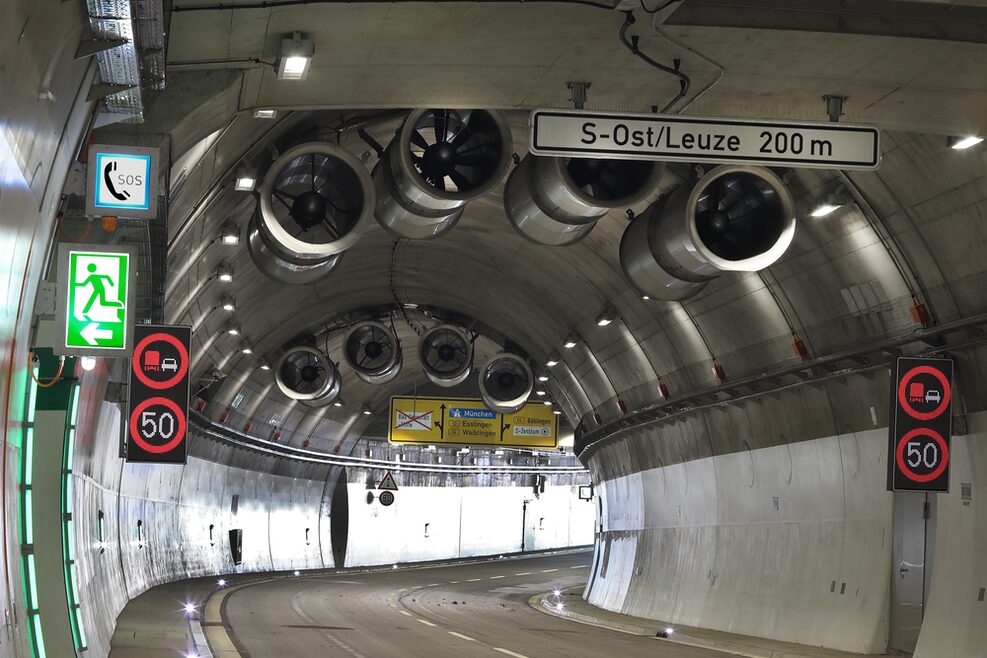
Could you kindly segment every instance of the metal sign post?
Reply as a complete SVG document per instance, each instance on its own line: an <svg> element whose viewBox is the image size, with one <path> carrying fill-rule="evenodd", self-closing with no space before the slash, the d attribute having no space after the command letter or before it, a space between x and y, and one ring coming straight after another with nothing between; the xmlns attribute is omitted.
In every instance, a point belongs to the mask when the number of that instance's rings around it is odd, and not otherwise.
<svg viewBox="0 0 987 658"><path fill-rule="evenodd" d="M127 462L144 462L185 464L187 456L187 442L191 327L139 325L135 332L136 344L131 362L127 430Z"/></svg>
<svg viewBox="0 0 987 658"><path fill-rule="evenodd" d="M741 163L777 166L846 169L876 169L880 163L879 130L875 127L828 123L803 123L779 121L751 121L731 119L688 117L671 115L624 113L607 113L567 110L536 109L531 112L529 123L529 149L532 154L546 156L723 163Z"/></svg>
<svg viewBox="0 0 987 658"><path fill-rule="evenodd" d="M932 359L900 357L896 362L891 394L893 411L889 437L888 474L888 489L929 492L949 492L952 383L953 362L948 359Z"/></svg>
<svg viewBox="0 0 987 658"><path fill-rule="evenodd" d="M86 212L90 215L110 215L141 219L153 219L157 217L157 189L159 149L99 145L90 145L87 178L87 201Z"/></svg>
<svg viewBox="0 0 987 658"><path fill-rule="evenodd" d="M136 252L130 247L95 245L75 246L61 245L59 253L59 281L57 310L59 339L56 351L61 354L103 356L126 356L132 346L133 326L133 310L135 305L134 272L136 265Z"/></svg>

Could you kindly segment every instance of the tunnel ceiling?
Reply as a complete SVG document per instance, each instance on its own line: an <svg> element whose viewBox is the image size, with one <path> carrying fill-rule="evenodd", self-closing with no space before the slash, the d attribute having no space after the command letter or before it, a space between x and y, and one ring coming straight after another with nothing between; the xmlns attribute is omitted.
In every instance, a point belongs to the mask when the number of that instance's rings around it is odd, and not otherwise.
<svg viewBox="0 0 987 658"><path fill-rule="evenodd" d="M700 96L686 114L824 120L823 92L849 96L844 119L881 125L883 166L873 174L801 169L788 177L800 221L794 243L779 263L762 273L724 275L684 304L641 299L625 282L616 254L627 221L623 208L610 212L587 238L571 247L551 248L530 243L515 232L503 213L503 181L469 206L453 231L433 241L397 240L374 222L330 276L317 284L288 287L268 280L252 263L243 240L235 248L216 242L222 223L232 220L243 230L254 208L254 195L233 190L233 174L239 160L269 161L268 144L299 131L335 142L336 127L359 122L385 146L401 122L389 108L436 106L505 108L516 154L527 153L527 110L536 106L570 107L565 81L590 80L589 108L644 111L675 96L676 82L635 60L616 39L624 14L577 6L347 4L226 12L179 12L172 17L169 59L175 66L168 91L147 112L151 118L200 96L199 108L169 119L175 158L215 131L205 155L172 174L167 321L193 324L197 353L194 374L204 388L218 372L225 378L211 388L206 413L214 418L225 412L303 436L343 443L360 435L375 420L360 413L364 404L379 413L390 395L412 391L425 381L414 350L423 327L450 315L476 323L478 362L509 341L538 364L557 351L564 361L552 370L548 390L572 425L618 398L652 397L658 377L675 391L713 386L715 361L733 378L792 361L792 333L797 333L815 356L915 330L908 308L919 297L939 322L985 309L975 290L982 282L934 226L943 220L984 240L985 156L947 150L944 135L985 132L987 102L987 54L980 43L851 34L804 34L787 29L744 29L674 24L661 29L704 57L665 40L638 11L641 47L664 62L679 57L692 80L690 99L718 78L710 60L726 64L724 79ZM302 334L343 326L367 307L401 309L394 320L406 354L401 376L385 386L367 386L342 366L344 407L305 410L276 391L271 373L257 368L259 357L273 361L285 343ZM312 73L303 83L278 82L267 66L225 61L271 56L281 33L301 28L317 43ZM836 184L848 187L853 201L826 219L807 218L811 206ZM372 168L378 158L352 129L338 133L340 143ZM680 185L689 168L670 167L652 196L631 209L639 213L659 194ZM223 292L235 294L240 338L222 332L231 315L217 307ZM227 288L213 279L220 260L233 264L235 281ZM273 122L251 118L257 106L283 109ZM595 317L612 306L620 319L608 327L597 327ZM337 361L342 334L330 333L329 354ZM576 332L582 340L573 350L561 349L563 338ZM244 67L242 79L207 69ZM239 353L243 336L253 344L254 355ZM866 309L852 301L858 296L875 302Z"/></svg>

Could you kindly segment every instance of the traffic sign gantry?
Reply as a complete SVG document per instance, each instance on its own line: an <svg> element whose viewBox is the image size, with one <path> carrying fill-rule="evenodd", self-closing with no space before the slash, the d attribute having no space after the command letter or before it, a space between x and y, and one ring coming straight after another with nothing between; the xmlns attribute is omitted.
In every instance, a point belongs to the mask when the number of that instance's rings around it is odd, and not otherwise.
<svg viewBox="0 0 987 658"><path fill-rule="evenodd" d="M888 484L889 490L905 490L931 492L947 492L949 487L950 445L952 385L952 361L947 359L928 359L900 357L895 363L895 376L892 382L892 416L889 434Z"/></svg>
<svg viewBox="0 0 987 658"><path fill-rule="evenodd" d="M87 177L87 215L111 215L132 218L152 219L157 217L156 205L159 149L113 146L95 144L90 146Z"/></svg>
<svg viewBox="0 0 987 658"><path fill-rule="evenodd" d="M558 447L558 418L549 406L539 403L527 405L514 414L502 414L489 410L481 399L468 398L392 397L388 435L389 442L404 444L430 444L479 445L553 449Z"/></svg>
<svg viewBox="0 0 987 658"><path fill-rule="evenodd" d="M876 127L823 123L753 121L717 118L685 117L677 115L610 113L570 110L536 109L531 112L529 123L529 149L532 154L550 156L722 163L741 163L780 166L846 169L876 169L880 163L879 131Z"/></svg>
<svg viewBox="0 0 987 658"><path fill-rule="evenodd" d="M187 443L190 347L191 327L139 325L135 330L136 343L131 362L127 431L127 447L126 458L128 462L185 463L187 456Z"/></svg>
<svg viewBox="0 0 987 658"><path fill-rule="evenodd" d="M64 354L103 356L126 356L132 344L133 326L135 251L131 248L117 246L89 245L76 247L62 245L59 252L58 323L60 338L57 351Z"/></svg>

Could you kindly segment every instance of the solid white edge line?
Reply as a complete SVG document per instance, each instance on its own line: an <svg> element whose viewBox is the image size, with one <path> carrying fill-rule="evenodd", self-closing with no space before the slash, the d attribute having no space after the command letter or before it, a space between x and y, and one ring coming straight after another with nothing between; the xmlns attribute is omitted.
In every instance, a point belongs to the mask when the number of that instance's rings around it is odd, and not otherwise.
<svg viewBox="0 0 987 658"><path fill-rule="evenodd" d="M523 655L503 648L493 647L495 651L519 658L529 658Z"/></svg>
<svg viewBox="0 0 987 658"><path fill-rule="evenodd" d="M458 638L468 641L473 642L477 641L475 639L466 635L462 634L452 631L448 631L449 634Z"/></svg>

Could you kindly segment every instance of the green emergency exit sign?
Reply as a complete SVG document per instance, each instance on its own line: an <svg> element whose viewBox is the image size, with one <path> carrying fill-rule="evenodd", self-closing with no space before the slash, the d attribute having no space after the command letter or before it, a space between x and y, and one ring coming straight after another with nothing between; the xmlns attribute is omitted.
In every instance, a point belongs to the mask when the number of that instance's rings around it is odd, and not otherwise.
<svg viewBox="0 0 987 658"><path fill-rule="evenodd" d="M133 286L135 255L129 248L113 246L89 245L77 247L63 246L60 256L60 269L58 322L63 332L59 351L67 354L128 356L132 345L134 293Z"/></svg>

